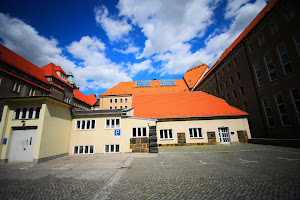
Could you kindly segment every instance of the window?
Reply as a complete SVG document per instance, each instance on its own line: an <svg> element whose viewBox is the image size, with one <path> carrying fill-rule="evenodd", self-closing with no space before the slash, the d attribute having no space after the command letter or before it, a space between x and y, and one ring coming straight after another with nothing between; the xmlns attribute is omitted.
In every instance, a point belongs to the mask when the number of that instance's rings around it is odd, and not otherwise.
<svg viewBox="0 0 300 200"><path fill-rule="evenodd" d="M95 129L95 119L88 119L86 120L76 120L76 126L75 130L91 130Z"/></svg>
<svg viewBox="0 0 300 200"><path fill-rule="evenodd" d="M269 73L269 77L271 81L275 80L277 78L274 66L272 62L271 56L269 55L267 55L263 58L265 59L265 63L267 67Z"/></svg>
<svg viewBox="0 0 300 200"><path fill-rule="evenodd" d="M29 108L17 108L15 109L13 119L38 119L40 114L40 109L42 108L38 107L31 107Z"/></svg>
<svg viewBox="0 0 300 200"><path fill-rule="evenodd" d="M275 33L276 33L280 30L279 29L277 24L273 24L271 28L272 28L272 32Z"/></svg>
<svg viewBox="0 0 300 200"><path fill-rule="evenodd" d="M290 124L289 119L287 113L284 102L283 97L281 94L279 94L275 96L275 99L277 103L277 107L280 115L282 125L285 126L291 125Z"/></svg>
<svg viewBox="0 0 300 200"><path fill-rule="evenodd" d="M147 134L146 127L134 127L136 128L132 128L132 136L133 138L138 137L147 137Z"/></svg>
<svg viewBox="0 0 300 200"><path fill-rule="evenodd" d="M124 107L120 106L120 110L121 109Z"/></svg>
<svg viewBox="0 0 300 200"><path fill-rule="evenodd" d="M295 37L294 35L294 41L296 45L299 55L300 53L300 35L296 35Z"/></svg>
<svg viewBox="0 0 300 200"><path fill-rule="evenodd" d="M254 69L256 76L258 87L262 86L263 84L264 86L264 83L262 75L261 70L258 64L254 64L253 67L254 65Z"/></svg>
<svg viewBox="0 0 300 200"><path fill-rule="evenodd" d="M109 108L112 110L112 107Z"/></svg>
<svg viewBox="0 0 300 200"><path fill-rule="evenodd" d="M265 42L264 36L262 35L260 35L258 39L258 42L261 47Z"/></svg>
<svg viewBox="0 0 300 200"><path fill-rule="evenodd" d="M115 106L115 109L117 109L117 106Z"/></svg>
<svg viewBox="0 0 300 200"><path fill-rule="evenodd" d="M285 49L285 45L282 44L278 46L277 49L280 57L281 63L284 69L285 74L288 74L292 72L293 70L292 71L292 66L289 59L286 48Z"/></svg>
<svg viewBox="0 0 300 200"><path fill-rule="evenodd" d="M110 103L112 103L112 99L110 99Z"/></svg>
<svg viewBox="0 0 300 200"><path fill-rule="evenodd" d="M233 90L233 97L236 98L237 97L236 92L237 91Z"/></svg>
<svg viewBox="0 0 300 200"><path fill-rule="evenodd" d="M295 14L294 10L290 10L288 13L288 16L289 20L293 20L295 18Z"/></svg>
<svg viewBox="0 0 300 200"><path fill-rule="evenodd" d="M249 52L252 53L254 52L254 46L255 45L251 44L249 46Z"/></svg>
<svg viewBox="0 0 300 200"><path fill-rule="evenodd" d="M291 92L293 99L296 112L298 116L298 119L300 119L300 92L299 88L297 89L292 89Z"/></svg>
<svg viewBox="0 0 300 200"><path fill-rule="evenodd" d="M120 103L123 103L123 99L120 99Z"/></svg>
<svg viewBox="0 0 300 200"><path fill-rule="evenodd" d="M19 93L20 92L21 84L17 82L16 81L13 87L13 91L17 93Z"/></svg>
<svg viewBox="0 0 300 200"><path fill-rule="evenodd" d="M115 99L115 103L117 103L117 99Z"/></svg>
<svg viewBox="0 0 300 200"><path fill-rule="evenodd" d="M244 91L243 87L240 87L240 94L243 95L244 95Z"/></svg>
<svg viewBox="0 0 300 200"><path fill-rule="evenodd" d="M202 129L200 128L190 128L189 130L190 138L203 138L202 133Z"/></svg>
<svg viewBox="0 0 300 200"><path fill-rule="evenodd" d="M232 75L230 78L230 84L233 84L234 82Z"/></svg>
<svg viewBox="0 0 300 200"><path fill-rule="evenodd" d="M230 64L228 62L227 66L227 70L229 73L230 69Z"/></svg>
<svg viewBox="0 0 300 200"><path fill-rule="evenodd" d="M168 139L173 139L172 129L162 129L164 130L160 130L160 138L161 140Z"/></svg>
<svg viewBox="0 0 300 200"><path fill-rule="evenodd" d="M221 74L224 75L224 68L221 69Z"/></svg>
<svg viewBox="0 0 300 200"><path fill-rule="evenodd" d="M120 144L107 144L105 145L104 146L104 152L107 153L119 153L120 151Z"/></svg>
<svg viewBox="0 0 300 200"><path fill-rule="evenodd" d="M125 106L125 109L127 109L127 106Z"/></svg>
<svg viewBox="0 0 300 200"><path fill-rule="evenodd" d="M2 82L2 77L0 77L0 87Z"/></svg>
<svg viewBox="0 0 300 200"><path fill-rule="evenodd" d="M35 89L32 89L32 87L29 91L28 97L29 96L35 96Z"/></svg>
<svg viewBox="0 0 300 200"><path fill-rule="evenodd" d="M235 68L237 65L237 61L235 57L233 60L233 64Z"/></svg>
<svg viewBox="0 0 300 200"><path fill-rule="evenodd" d="M221 92L222 88L222 85L221 84L219 86Z"/></svg>
<svg viewBox="0 0 300 200"><path fill-rule="evenodd" d="M236 72L236 76L237 80L240 80L240 73L238 72Z"/></svg>
<svg viewBox="0 0 300 200"><path fill-rule="evenodd" d="M125 98L125 103L127 103L127 98Z"/></svg>
<svg viewBox="0 0 300 200"><path fill-rule="evenodd" d="M227 81L224 81L224 88L228 87L227 86Z"/></svg>
<svg viewBox="0 0 300 200"><path fill-rule="evenodd" d="M246 102L242 104L243 110L247 112L248 110L247 103Z"/></svg>
<svg viewBox="0 0 300 200"><path fill-rule="evenodd" d="M229 92L226 96L227 101L230 101L230 97Z"/></svg>
<svg viewBox="0 0 300 200"><path fill-rule="evenodd" d="M262 101L264 109L268 124L269 127L274 127L274 122L271 108L269 103L267 99L262 99Z"/></svg>
<svg viewBox="0 0 300 200"><path fill-rule="evenodd" d="M112 118L110 119L106 119L106 121L105 128L108 129L120 128L121 127L120 124L120 118Z"/></svg>
<svg viewBox="0 0 300 200"><path fill-rule="evenodd" d="M83 145L81 146L73 146L73 154L94 154L94 145Z"/></svg>

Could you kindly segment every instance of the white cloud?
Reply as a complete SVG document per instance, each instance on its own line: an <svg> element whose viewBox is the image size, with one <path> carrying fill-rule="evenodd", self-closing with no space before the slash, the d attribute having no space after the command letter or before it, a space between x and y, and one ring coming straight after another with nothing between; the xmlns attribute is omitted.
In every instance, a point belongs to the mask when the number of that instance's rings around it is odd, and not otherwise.
<svg viewBox="0 0 300 200"><path fill-rule="evenodd" d="M147 57L157 53L162 53L168 51L178 44L188 41L196 37L202 36L208 26L212 23L211 18L213 15L213 11L215 7L214 0L202 1L197 0L191 1L176 1L176 2L169 0L161 1L155 0L157 1L120 0L117 7L120 9L120 16L125 16L131 19L134 24L139 26L144 34L147 38L143 52L143 56Z"/></svg>
<svg viewBox="0 0 300 200"><path fill-rule="evenodd" d="M123 54L138 53L140 49L140 48L135 46L129 45L126 50L114 48L114 50Z"/></svg>
<svg viewBox="0 0 300 200"><path fill-rule="evenodd" d="M130 76L133 77L139 73L140 72L144 71L148 71L148 73L151 73L155 71L151 64L153 62L150 60L146 60L140 63L133 63L135 64L128 63L128 68L130 71Z"/></svg>
<svg viewBox="0 0 300 200"><path fill-rule="evenodd" d="M25 23L20 19L11 17L0 12L0 36L5 46L23 57L38 66L41 67L51 62L62 67L66 73L72 71L82 90L83 91L89 88L96 90L100 88L109 88L122 81L131 81L131 79L122 65L115 64L111 60L107 58L104 52L106 46L96 37L90 37L88 36L82 37L80 41L71 43L66 49L75 57L82 60L81 66L77 67L74 62L68 59L63 53L62 48L58 46L58 41L54 38L49 39L40 35L33 27Z"/></svg>
<svg viewBox="0 0 300 200"><path fill-rule="evenodd" d="M107 8L104 6L100 7L102 8L96 8L95 11L95 18L97 23L101 25L101 27L105 30L107 35L111 41L117 41L121 39L122 37L126 35L131 31L132 27L131 25L127 23L126 19L121 20L123 21L116 20L108 16L109 14Z"/></svg>
<svg viewBox="0 0 300 200"><path fill-rule="evenodd" d="M239 10L241 7L242 6L249 2L249 0L228 0L225 13L225 18L230 18L236 16L236 14Z"/></svg>

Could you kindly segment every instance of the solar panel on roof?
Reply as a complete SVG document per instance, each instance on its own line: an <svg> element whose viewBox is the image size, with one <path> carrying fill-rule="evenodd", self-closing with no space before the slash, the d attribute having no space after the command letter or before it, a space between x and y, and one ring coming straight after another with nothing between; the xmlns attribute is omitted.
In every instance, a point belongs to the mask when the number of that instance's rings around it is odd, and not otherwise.
<svg viewBox="0 0 300 200"><path fill-rule="evenodd" d="M176 86L174 79L163 79L161 80L160 81L160 86Z"/></svg>
<svg viewBox="0 0 300 200"><path fill-rule="evenodd" d="M142 80L140 81L136 81L136 83L135 87L151 87L151 83L150 80Z"/></svg>

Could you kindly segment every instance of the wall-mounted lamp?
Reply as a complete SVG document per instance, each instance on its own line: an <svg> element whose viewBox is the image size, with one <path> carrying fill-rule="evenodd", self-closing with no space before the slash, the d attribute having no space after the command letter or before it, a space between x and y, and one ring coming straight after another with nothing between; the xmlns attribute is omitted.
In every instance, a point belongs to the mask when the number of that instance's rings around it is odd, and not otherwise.
<svg viewBox="0 0 300 200"><path fill-rule="evenodd" d="M26 121L24 120L23 120L20 122L24 124L22 125L25 126Z"/></svg>

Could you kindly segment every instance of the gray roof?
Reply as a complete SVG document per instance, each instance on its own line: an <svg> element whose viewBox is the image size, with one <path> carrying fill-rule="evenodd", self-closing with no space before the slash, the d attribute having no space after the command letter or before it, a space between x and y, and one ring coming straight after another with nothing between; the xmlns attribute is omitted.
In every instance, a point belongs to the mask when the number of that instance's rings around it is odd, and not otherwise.
<svg viewBox="0 0 300 200"><path fill-rule="evenodd" d="M192 65L187 71L188 71L199 66L203 65L204 63L200 61L198 61Z"/></svg>
<svg viewBox="0 0 300 200"><path fill-rule="evenodd" d="M77 110L73 109L72 111L72 115L76 116L91 115L121 115L123 110L124 109L120 109L106 110Z"/></svg>

